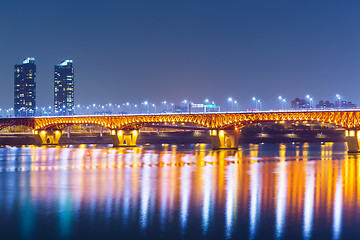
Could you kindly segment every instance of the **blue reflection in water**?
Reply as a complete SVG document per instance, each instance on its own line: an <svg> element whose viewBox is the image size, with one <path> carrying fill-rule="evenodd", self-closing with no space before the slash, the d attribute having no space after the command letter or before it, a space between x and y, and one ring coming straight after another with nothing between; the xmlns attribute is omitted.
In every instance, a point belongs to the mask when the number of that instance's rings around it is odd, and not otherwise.
<svg viewBox="0 0 360 240"><path fill-rule="evenodd" d="M303 220L303 234L305 239L309 239L311 238L313 223L314 200L315 179L313 165L309 163L307 164L306 175L306 179L305 196L303 214L304 215Z"/></svg>
<svg viewBox="0 0 360 240"><path fill-rule="evenodd" d="M231 237L234 218L235 190L235 173L236 167L235 165L231 165L227 167L227 180L226 195L226 199L225 220L225 235L226 239L230 239Z"/></svg>
<svg viewBox="0 0 360 240"><path fill-rule="evenodd" d="M71 233L72 222L73 218L72 213L72 203L75 201L71 197L71 193L67 187L69 184L69 173L70 172L66 171L59 175L59 181L58 183L60 187L59 192L58 204L59 214L59 236L64 239L68 238ZM60 166L65 167L69 165L68 163L69 159L70 149L64 149L60 155L62 160Z"/></svg>
<svg viewBox="0 0 360 240"><path fill-rule="evenodd" d="M250 165L250 175L251 173L250 180L250 206L249 213L250 217L249 230L250 235L249 236L250 239L254 239L255 237L258 225L261 209L260 200L261 202L261 185L260 183L261 179L261 175L259 169L259 164L261 163L255 162Z"/></svg>
<svg viewBox="0 0 360 240"><path fill-rule="evenodd" d="M149 212L150 188L151 188L150 183L151 185L150 179L151 169L149 166L145 166L142 170L141 192L140 214L140 225L142 230L144 230L147 228L148 216Z"/></svg>
<svg viewBox="0 0 360 240"><path fill-rule="evenodd" d="M126 168L122 171L123 175L123 180L125 180L121 183L124 190L123 196L123 200L122 205L123 207L122 212L123 220L122 218L122 223L123 229L126 229L128 225L130 211L131 197L131 188L132 184L131 169L127 168Z"/></svg>
<svg viewBox="0 0 360 240"><path fill-rule="evenodd" d="M207 164L204 168L203 185L203 201L202 218L203 234L206 235L209 225L211 197L211 191L213 186L211 185L212 177L212 166Z"/></svg>
<svg viewBox="0 0 360 240"><path fill-rule="evenodd" d="M182 233L184 234L186 231L187 224L189 211L189 203L191 191L191 167L190 167L186 165L181 168L181 193L180 198L181 196L180 214L180 218Z"/></svg>
<svg viewBox="0 0 360 240"><path fill-rule="evenodd" d="M300 147L282 147L283 153L279 156L278 145L265 144L239 151L184 150L178 151L176 147L171 147L171 151L154 149L56 148L0 148L0 210L3 216L0 220L0 239L107 239L131 237L133 239L266 239L270 238L285 239L297 239L301 236L306 239L332 236L335 240L356 236L360 233L357 227L359 223L358 216L359 203L357 190L360 185L360 171L353 156L348 156L339 150L331 151L340 144L329 145L330 151L324 155L319 145L307 144L303 153Z"/></svg>
<svg viewBox="0 0 360 240"><path fill-rule="evenodd" d="M21 237L24 239L30 239L33 237L35 226L34 212L36 212L36 208L32 205L31 198L32 200L30 193L27 188L25 191L21 191L19 197L22 202L22 204L20 208L21 213L19 214L21 215L20 224ZM26 175L22 175L21 180L24 184L24 182L29 180L28 177L30 176Z"/></svg>
<svg viewBox="0 0 360 240"><path fill-rule="evenodd" d="M341 238L342 212L342 182L341 171L339 171L339 174L337 178L336 184L335 197L334 204L333 223L333 239L336 240Z"/></svg>
<svg viewBox="0 0 360 240"><path fill-rule="evenodd" d="M165 231L166 223L167 212L169 193L169 182L165 181L160 183L161 194L160 198L161 203L160 208L160 220L161 224L160 225L162 232ZM169 167L166 166L166 167L161 168L160 173L160 178L168 179L170 174Z"/></svg>
<svg viewBox="0 0 360 240"><path fill-rule="evenodd" d="M286 222L286 197L287 191L286 166L286 162L279 162L278 165L278 185L277 190L278 192L276 202L276 211L275 230L276 238L278 239L282 237L284 230Z"/></svg>

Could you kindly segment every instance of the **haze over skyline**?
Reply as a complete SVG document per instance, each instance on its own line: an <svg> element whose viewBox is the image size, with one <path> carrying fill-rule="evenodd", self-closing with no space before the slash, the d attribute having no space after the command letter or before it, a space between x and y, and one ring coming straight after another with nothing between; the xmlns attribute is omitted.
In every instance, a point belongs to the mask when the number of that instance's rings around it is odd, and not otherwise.
<svg viewBox="0 0 360 240"><path fill-rule="evenodd" d="M277 97L281 95L290 101L296 97L305 97L306 93L314 97L314 101L325 100L335 101L335 96L338 92L345 99L359 104L360 56L360 1L334 1L215 1L69 1L15 1L6 0L0 2L0 50L1 54L0 65L0 107L13 107L14 64L20 64L25 57L35 57L37 68L37 106L53 105L54 66L67 58L74 60L75 76L75 104L139 102L146 100L159 103L164 100L177 101L188 99L198 102L208 98L223 105L228 96L238 100L241 109L248 107L253 96L262 99L264 109L276 107Z"/></svg>

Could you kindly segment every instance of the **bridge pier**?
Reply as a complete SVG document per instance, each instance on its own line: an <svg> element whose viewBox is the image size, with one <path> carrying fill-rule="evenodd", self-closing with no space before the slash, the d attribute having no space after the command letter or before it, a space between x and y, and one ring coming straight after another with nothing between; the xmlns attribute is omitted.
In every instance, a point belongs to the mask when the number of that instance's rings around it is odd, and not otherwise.
<svg viewBox="0 0 360 240"><path fill-rule="evenodd" d="M210 136L212 144L212 146L214 150L219 149L237 149L240 135L240 132L236 130L210 130Z"/></svg>
<svg viewBox="0 0 360 240"><path fill-rule="evenodd" d="M36 130L35 133L36 137L36 141L38 145L58 145L62 134L61 130Z"/></svg>
<svg viewBox="0 0 360 240"><path fill-rule="evenodd" d="M360 135L360 131L354 130L346 130L345 133L347 145L348 151L349 153L353 153L360 152L360 147L359 143Z"/></svg>
<svg viewBox="0 0 360 240"><path fill-rule="evenodd" d="M114 147L136 147L137 145L137 140L139 132L138 130L111 130L111 132L113 144Z"/></svg>

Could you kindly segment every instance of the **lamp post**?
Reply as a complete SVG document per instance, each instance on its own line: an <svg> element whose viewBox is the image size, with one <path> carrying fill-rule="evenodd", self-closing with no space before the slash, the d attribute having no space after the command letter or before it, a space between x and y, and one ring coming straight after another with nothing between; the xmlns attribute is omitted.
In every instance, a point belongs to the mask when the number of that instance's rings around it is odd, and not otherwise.
<svg viewBox="0 0 360 240"><path fill-rule="evenodd" d="M282 96L280 96L278 97L279 103L279 109L283 108L282 107L282 98L283 100Z"/></svg>
<svg viewBox="0 0 360 240"><path fill-rule="evenodd" d="M163 101L161 102L162 106L162 112L166 113L168 111L167 108L167 101Z"/></svg>
<svg viewBox="0 0 360 240"><path fill-rule="evenodd" d="M145 109L147 106L147 113L149 113L149 105L147 101L143 101L145 102L143 104L145 105Z"/></svg>
<svg viewBox="0 0 360 240"><path fill-rule="evenodd" d="M311 99L310 95L306 95L306 98L309 99L309 104L308 108L310 108L311 110L312 106L312 97Z"/></svg>
<svg viewBox="0 0 360 240"><path fill-rule="evenodd" d="M261 111L261 100L259 99L258 98L257 102L259 105L259 111Z"/></svg>
<svg viewBox="0 0 360 240"><path fill-rule="evenodd" d="M257 102L255 97L253 97L252 100L254 103L254 108L256 111L257 107Z"/></svg>
<svg viewBox="0 0 360 240"><path fill-rule="evenodd" d="M235 109L235 111L238 112L238 103L235 99L234 102L236 111Z"/></svg>
<svg viewBox="0 0 360 240"><path fill-rule="evenodd" d="M232 108L231 106L231 111L233 111L233 100L230 96L228 99L228 103L230 104L231 102L231 104ZM230 108L230 107L229 106L229 108Z"/></svg>
<svg viewBox="0 0 360 240"><path fill-rule="evenodd" d="M209 99L205 99L203 103L204 105L204 112L207 112L207 106L209 103Z"/></svg>
<svg viewBox="0 0 360 240"><path fill-rule="evenodd" d="M341 108L341 96L338 94L336 94L336 96L338 100L338 108L342 109Z"/></svg>
<svg viewBox="0 0 360 240"><path fill-rule="evenodd" d="M182 111L183 112L183 107L185 104L186 108L186 112L189 112L190 110L190 104L188 104L188 102L186 99L181 102L182 104L181 108L182 108L181 112Z"/></svg>
<svg viewBox="0 0 360 240"><path fill-rule="evenodd" d="M286 99L284 99L286 98L282 99L282 103L284 104L283 109L287 110L285 109L287 109L286 103Z"/></svg>

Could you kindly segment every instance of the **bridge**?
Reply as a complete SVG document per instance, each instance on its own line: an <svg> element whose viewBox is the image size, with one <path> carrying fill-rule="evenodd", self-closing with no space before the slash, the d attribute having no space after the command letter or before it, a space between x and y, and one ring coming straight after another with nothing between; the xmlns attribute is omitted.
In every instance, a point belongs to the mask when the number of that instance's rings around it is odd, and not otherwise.
<svg viewBox="0 0 360 240"><path fill-rule="evenodd" d="M199 129L208 129L211 138L213 149L226 149L237 148L241 129L246 126L253 124L264 122L291 121L307 121L323 123L327 123L345 129L349 152L357 152L360 150L359 146L360 132L360 111L356 110L333 110L331 111L309 110L307 111L274 111L252 112L222 113L204 113L182 114L161 114L139 115L120 115L98 116L75 116L41 117L9 118L0 118L0 129L12 126L25 126L31 128L39 144L48 145L54 145L58 144L64 128L76 124L83 124L98 125L109 129L112 136L114 146L136 146L139 130L144 127L150 127L153 125L170 125L191 123L199 127Z"/></svg>

